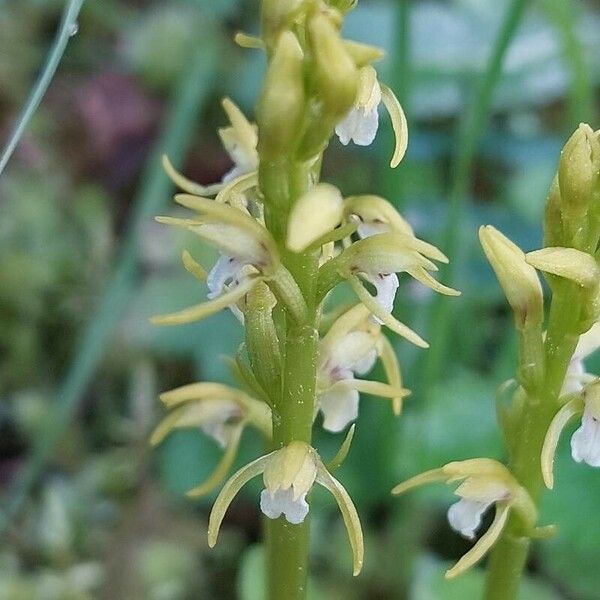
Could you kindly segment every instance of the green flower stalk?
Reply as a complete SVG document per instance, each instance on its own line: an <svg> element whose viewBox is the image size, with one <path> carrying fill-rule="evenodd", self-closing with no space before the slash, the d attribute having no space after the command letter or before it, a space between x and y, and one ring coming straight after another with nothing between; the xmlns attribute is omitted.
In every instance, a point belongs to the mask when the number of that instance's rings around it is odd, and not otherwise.
<svg viewBox="0 0 600 600"><path fill-rule="evenodd" d="M179 174L165 156L163 163L168 175L183 192L174 197L190 214L157 218L161 223L184 228L218 250L220 258L207 270L186 251L181 258L185 269L209 287L205 302L153 320L158 325L178 325L202 319L228 308L244 327L245 340L231 364L241 389L208 382L193 383L160 396L170 412L151 437L155 445L176 428L197 428L220 444L225 454L209 478L188 493L192 496L204 495L221 484L234 462L242 432L250 428L263 435L267 452L240 469L223 485L210 516L208 540L213 547L228 506L245 483L260 474L265 482L259 505L265 517L269 594L273 600L305 598L308 567L310 492L316 482L334 495L348 532L355 576L360 572L363 560L363 538L357 511L341 483L332 474L350 450L353 425L336 457L326 464L312 445L312 431L316 424L331 432L343 432L358 417L361 391L387 400L396 415L410 392L404 388L396 356L382 329L384 325L419 346L427 347L425 340L391 314L401 273L406 273L437 292L451 296L459 293L435 280L436 262L448 262L442 251L417 238L410 226L384 198L366 195L347 198L336 187L320 181L321 156L335 134L343 144L372 144L378 130L380 103L388 110L396 139L391 164L396 167L407 149L407 124L402 108L389 88L379 81L372 63L383 55L381 49L343 39L340 32L344 16L356 3L348 0L263 0L261 37L236 34L239 45L267 52L268 68L256 110L256 124L249 121L229 98L222 102L230 124L218 132L234 164L222 181L204 187ZM331 290L347 281L359 300L353 307L332 307L327 303ZM384 367L385 383L364 378L378 359Z"/></svg>
<svg viewBox="0 0 600 600"><path fill-rule="evenodd" d="M439 469L419 475L395 488L393 493L400 493L417 485L437 480L464 480L456 493L462 498L448 513L450 525L467 538L473 539L487 508L496 504L496 516L490 528L446 576L452 577L464 571L490 552L485 598L489 600L513 600L517 598L519 585L532 539L551 535L553 527L535 527L543 486L554 487L553 460L560 434L569 421L580 417L581 425L570 440L573 460L600 467L600 379L586 372L583 360L600 347L600 264L597 249L600 238L600 133L582 124L565 145L546 205L544 248L527 254L492 226L481 227L480 241L514 314L519 343L519 359L515 379L502 385L498 394L498 414L508 456L507 467L489 459L477 459L449 464ZM545 275L552 294L548 314L544 318L544 300L538 270ZM506 402L506 393L513 387L512 401Z"/></svg>

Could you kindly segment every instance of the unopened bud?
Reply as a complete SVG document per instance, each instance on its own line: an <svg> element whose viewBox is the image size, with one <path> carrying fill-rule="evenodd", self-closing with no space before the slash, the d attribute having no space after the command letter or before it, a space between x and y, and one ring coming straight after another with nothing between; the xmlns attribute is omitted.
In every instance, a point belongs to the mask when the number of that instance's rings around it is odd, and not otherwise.
<svg viewBox="0 0 600 600"><path fill-rule="evenodd" d="M354 104L356 98L359 78L358 71L337 30L325 14L317 14L311 18L308 29L310 41L314 56L316 72L316 92L324 104L325 110L333 116L340 118L346 114Z"/></svg>
<svg viewBox="0 0 600 600"><path fill-rule="evenodd" d="M259 127L259 150L261 154L276 156L289 149L301 128L301 122L304 110L305 96L303 76L303 53L298 41L293 33L286 31L280 35L274 55L267 72L262 93L257 110L257 119Z"/></svg>
<svg viewBox="0 0 600 600"><path fill-rule="evenodd" d="M343 43L348 53L358 68L359 68L369 65L373 62L385 57L385 51L381 48L349 40L343 40Z"/></svg>
<svg viewBox="0 0 600 600"><path fill-rule="evenodd" d="M294 252L301 252L314 242L337 226L341 221L343 214L343 200L340 191L331 184L321 183L298 199L291 211L288 226L287 247Z"/></svg>
<svg viewBox="0 0 600 600"><path fill-rule="evenodd" d="M262 5L262 19L263 37L269 44L272 40L274 44L280 32L290 26L298 13L302 10L305 0L263 0Z"/></svg>
<svg viewBox="0 0 600 600"><path fill-rule="evenodd" d="M493 227L488 225L480 228L479 235L483 249L494 271L508 301L514 312L518 328L522 328L530 324L541 323L543 316L543 295L541 285L535 269L526 262L526 257L522 250L501 233Z"/></svg>
<svg viewBox="0 0 600 600"><path fill-rule="evenodd" d="M558 180L558 175L554 177L546 202L544 221L544 246L549 247L567 245L566 233L564 227L561 207L562 203L560 188Z"/></svg>
<svg viewBox="0 0 600 600"><path fill-rule="evenodd" d="M558 171L558 178L562 201L562 209L566 218L570 220L579 219L585 216L592 200L595 188L598 184L600 165L600 141L597 134L586 124L581 124L567 142L561 154Z"/></svg>

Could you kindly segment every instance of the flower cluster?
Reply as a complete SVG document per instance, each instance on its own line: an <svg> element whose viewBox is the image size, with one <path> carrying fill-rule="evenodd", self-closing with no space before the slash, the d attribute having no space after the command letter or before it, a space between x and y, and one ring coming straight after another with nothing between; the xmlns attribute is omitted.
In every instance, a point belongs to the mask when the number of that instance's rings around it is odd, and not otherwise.
<svg viewBox="0 0 600 600"><path fill-rule="evenodd" d="M509 457L509 468L493 460L482 458L450 463L441 468L418 475L396 487L392 493L400 493L427 482L443 480L448 483L463 480L455 493L462 498L448 510L450 526L469 540L474 538L483 514L494 503L496 514L491 527L446 575L451 578L476 563L509 528L507 536L523 538L544 536L550 529L536 529L537 508L530 492L538 492L542 477L548 488L553 488L553 462L560 434L571 419L581 417L581 425L570 440L573 460L600 468L600 379L586 372L584 360L600 347L600 267L597 251L600 235L600 133L582 124L563 149L557 174L547 201L544 245L542 249L526 253L494 227L486 225L478 231L482 247L513 312L519 343L519 363L512 400L506 404L503 397L510 386L502 385L498 398L498 411ZM545 321L543 291L538 271L544 274L553 295L549 315Z"/></svg>
<svg viewBox="0 0 600 600"><path fill-rule="evenodd" d="M390 165L396 166L404 156L408 142L406 118L395 95L378 78L373 62L383 55L381 49L343 39L340 32L343 16L356 3L337 0L264 0L262 37L237 34L236 41L242 46L265 50L269 63L254 124L229 98L222 103L231 124L218 132L234 164L220 182L205 187L186 178L164 157L164 170L182 191L174 200L192 214L158 217L157 221L186 229L217 250L219 256L210 269L199 264L186 250L182 257L184 268L208 287L206 300L194 306L152 319L158 325L179 325L199 320L228 308L244 326L245 340L232 366L243 390L205 382L185 386L160 396L171 411L155 431L151 442L158 443L175 428L197 427L223 447L224 455L211 477L189 493L197 497L218 485L234 461L242 430L248 425L262 433L272 451L241 468L224 486L215 503L209 524L209 544L214 546L225 511L240 488L251 478L263 473L265 487L259 502L264 516L299 526L309 512L308 495L315 482L329 490L337 501L348 531L356 573L361 569L363 548L359 519L347 492L329 472L343 460L351 443L352 427L337 457L327 469L310 443L310 430L317 421L328 431L341 432L358 418L360 392L388 399L395 414L399 414L407 394L393 347L382 329L384 325L418 346L427 347L426 341L392 314L401 273L442 294L458 295L431 275L448 259L439 249L418 238L412 228L386 199L370 195L345 197L334 185L318 182L322 153L335 133L343 144L370 145L379 129L378 105L385 104L397 139ZM360 301L350 308L330 308L327 301L334 288L346 281ZM363 378L380 359L387 379L384 383ZM293 359L294 346L301 346L308 358L301 366Z"/></svg>

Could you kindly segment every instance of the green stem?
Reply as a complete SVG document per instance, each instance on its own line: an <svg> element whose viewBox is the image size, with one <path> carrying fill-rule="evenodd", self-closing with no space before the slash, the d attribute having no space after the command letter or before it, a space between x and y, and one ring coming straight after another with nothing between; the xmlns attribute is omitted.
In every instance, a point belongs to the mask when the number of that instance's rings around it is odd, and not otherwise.
<svg viewBox="0 0 600 600"><path fill-rule="evenodd" d="M266 200L268 225L278 244L283 263L294 278L304 298L307 308L305 318L300 323L287 314L282 356L283 360L282 388L279 394L273 394L273 446L276 450L294 441L301 441L311 444L316 380L316 368L318 345L316 287L318 263L317 253L308 251L300 254L290 253L285 246L288 213L292 205L311 185L312 174L305 164L287 161L283 158L277 164L261 163L260 174L260 186ZM297 525L292 525L281 517L275 520L267 520L266 527L267 570L269 585L269 599L303 600L306 596L309 543L309 518Z"/></svg>
<svg viewBox="0 0 600 600"><path fill-rule="evenodd" d="M557 408L557 402L566 371L578 340L577 329L580 317L581 301L575 285L565 280L556 282L549 318L545 349L545 377L538 394L529 396L521 417L520 436L509 450L509 468L517 479L527 490L534 502L538 506L543 488L540 460L545 435ZM513 513L500 539L494 547L489 560L485 596L485 600L516 600L531 541L524 534L523 525Z"/></svg>

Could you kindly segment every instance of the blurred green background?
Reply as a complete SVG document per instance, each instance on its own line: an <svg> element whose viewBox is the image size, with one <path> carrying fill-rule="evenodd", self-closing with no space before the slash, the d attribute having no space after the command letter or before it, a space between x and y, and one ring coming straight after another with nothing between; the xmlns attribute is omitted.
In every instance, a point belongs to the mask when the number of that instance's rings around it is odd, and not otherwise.
<svg viewBox="0 0 600 600"><path fill-rule="evenodd" d="M236 48L230 39L237 29L257 33L258 0L87 1L51 86L0 182L0 600L143 599L233 598L260 600L263 596L257 487L249 486L230 509L218 547L207 551L206 522L211 499L192 504L182 494L209 473L220 453L214 443L195 431L178 432L152 453L147 444L148 433L161 415L156 393L198 379L229 379L222 356L235 350L242 332L229 311L198 325L166 329L151 327L148 316L198 302L206 291L182 270L178 259L183 246L206 253L194 240L155 224L152 215L170 210L171 187L157 161L165 150L188 176L205 183L218 180L230 166L214 130L226 122L218 101L228 94L251 115L264 67L262 52ZM452 600L477 598L483 576L476 570L453 582L443 582L443 570L469 546L448 528L444 515L453 495L442 486L393 500L388 492L400 479L452 460L478 456L503 457L494 408L495 390L514 373L515 348L511 317L477 242L477 226L491 222L527 250L540 247L543 205L563 142L582 119L600 127L600 2L579 0L362 0L346 22L346 36L385 47L389 54L379 67L381 78L402 97L410 125L409 155L394 173L387 167L393 144L388 121L382 117L382 133L371 148L344 148L332 141L323 174L346 194L375 192L392 199L423 238L438 243L454 262L442 279L463 291L461 299L437 299L405 280L396 313L431 341L431 350L419 351L396 339L407 387L414 391L400 419L394 420L387 405L363 398L355 443L340 475L358 506L366 536L366 566L359 580L353 580L342 521L326 495L313 497L312 599L375 599ZM522 600L598 600L600 472L571 462L566 437L559 453L556 491L545 498L541 521L560 525L556 537L535 545ZM57 33L64 4L56 0L0 0L0 146L5 143ZM334 454L342 436L318 434L317 445L325 457ZM239 464L260 452L259 440L246 433Z"/></svg>

